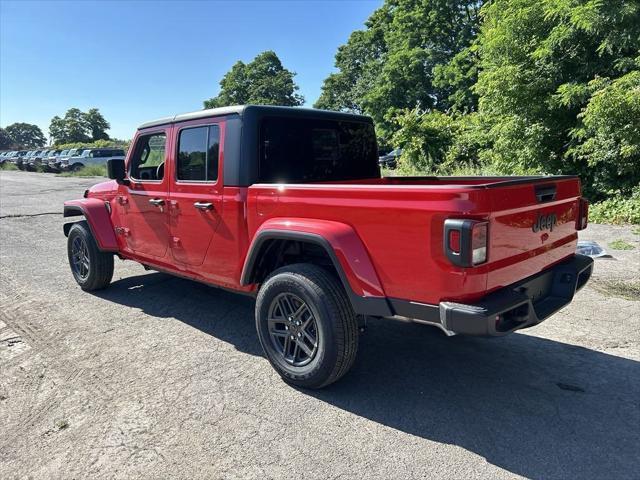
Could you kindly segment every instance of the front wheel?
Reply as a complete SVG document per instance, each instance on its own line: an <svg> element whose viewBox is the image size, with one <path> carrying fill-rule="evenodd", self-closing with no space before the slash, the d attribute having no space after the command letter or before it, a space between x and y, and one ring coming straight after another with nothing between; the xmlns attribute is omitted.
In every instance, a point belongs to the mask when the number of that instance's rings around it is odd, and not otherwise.
<svg viewBox="0 0 640 480"><path fill-rule="evenodd" d="M90 229L86 221L82 221L74 224L69 231L67 248L68 252L68 258L72 273L76 281L81 288L86 291L98 290L107 287L111 281L113 275L114 265L113 254L100 251L97 246L96 242Z"/></svg>
<svg viewBox="0 0 640 480"><path fill-rule="evenodd" d="M344 290L336 277L321 267L310 264L293 264L274 271L260 288L256 303L256 326L260 342L268 360L286 382L308 388L321 388L338 380L350 369L355 359L358 345L358 329L357 320Z"/></svg>

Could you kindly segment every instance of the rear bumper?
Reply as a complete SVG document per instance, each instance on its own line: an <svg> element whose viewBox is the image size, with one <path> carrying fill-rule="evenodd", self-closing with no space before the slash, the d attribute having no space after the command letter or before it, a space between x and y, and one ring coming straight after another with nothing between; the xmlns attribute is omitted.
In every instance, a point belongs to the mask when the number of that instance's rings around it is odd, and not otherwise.
<svg viewBox="0 0 640 480"><path fill-rule="evenodd" d="M391 301L393 308L397 315L440 326L445 332L479 336L502 336L517 330L530 327L540 323L571 302L575 293L587 283L593 270L593 258L577 254L569 259L533 276L489 294L480 301L470 304L464 304L453 302L442 302L438 305L417 304L412 302Z"/></svg>

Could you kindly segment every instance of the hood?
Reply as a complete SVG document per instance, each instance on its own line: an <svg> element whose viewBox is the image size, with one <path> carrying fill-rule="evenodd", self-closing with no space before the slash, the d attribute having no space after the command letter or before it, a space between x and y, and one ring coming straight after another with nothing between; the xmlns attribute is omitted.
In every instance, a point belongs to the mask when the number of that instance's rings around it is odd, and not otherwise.
<svg viewBox="0 0 640 480"><path fill-rule="evenodd" d="M94 185L88 189L88 195L100 195L115 194L118 189L118 183L114 180L107 180L109 181L102 182Z"/></svg>

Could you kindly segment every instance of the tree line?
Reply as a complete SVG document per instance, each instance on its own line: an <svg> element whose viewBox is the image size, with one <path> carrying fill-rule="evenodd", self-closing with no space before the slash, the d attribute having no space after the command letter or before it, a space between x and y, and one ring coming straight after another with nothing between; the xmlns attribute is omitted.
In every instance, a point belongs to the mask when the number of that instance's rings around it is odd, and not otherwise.
<svg viewBox="0 0 640 480"><path fill-rule="evenodd" d="M444 174L462 170L517 174L580 174L588 194L594 201L621 194L628 197L638 191L640 180L640 2L625 0L490 0L389 0L368 19L365 30L355 31L335 55L338 72L327 77L316 107L361 112L373 116L385 141L404 148L401 163L403 170Z"/></svg>
<svg viewBox="0 0 640 480"><path fill-rule="evenodd" d="M335 55L336 72L325 78L321 95L313 107L366 114L375 119L378 136L383 145L403 148L399 171L412 174L580 174L586 194L594 201L620 197L632 198L640 216L640 3L636 0L388 0L367 19L364 29L355 31ZM304 102L292 77L296 74L284 68L274 52L264 52L247 64L239 62L222 78L220 95L204 102L206 107L248 103L300 105Z"/></svg>
<svg viewBox="0 0 640 480"><path fill-rule="evenodd" d="M111 126L97 108L91 108L86 113L77 108L70 108L63 117L54 116L51 121L49 129L49 143L53 145L94 143L100 141L109 141L110 137L106 132ZM47 140L38 125L21 122L17 122L0 129L0 149L31 149L45 146Z"/></svg>

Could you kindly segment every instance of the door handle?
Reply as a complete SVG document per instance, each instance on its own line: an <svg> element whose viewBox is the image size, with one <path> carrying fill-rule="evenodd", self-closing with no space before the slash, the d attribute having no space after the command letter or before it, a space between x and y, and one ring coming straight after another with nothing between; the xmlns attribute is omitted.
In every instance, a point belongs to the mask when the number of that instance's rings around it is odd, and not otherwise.
<svg viewBox="0 0 640 480"><path fill-rule="evenodd" d="M161 206L165 203L163 199L153 198L151 199L149 199L149 203L155 206Z"/></svg>
<svg viewBox="0 0 640 480"><path fill-rule="evenodd" d="M209 210L213 209L213 204L210 202L196 202L192 205L196 208L200 210Z"/></svg>

